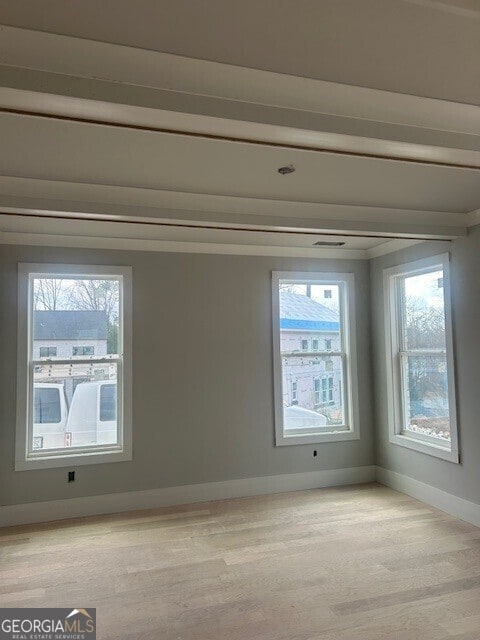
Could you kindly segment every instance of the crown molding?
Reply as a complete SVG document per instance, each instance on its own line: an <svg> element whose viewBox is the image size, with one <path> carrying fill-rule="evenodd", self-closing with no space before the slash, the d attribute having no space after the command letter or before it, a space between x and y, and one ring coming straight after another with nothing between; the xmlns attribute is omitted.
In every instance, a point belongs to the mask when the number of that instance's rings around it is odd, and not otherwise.
<svg viewBox="0 0 480 640"><path fill-rule="evenodd" d="M276 230L283 229L298 229L324 232L369 233L373 235L390 234L394 235L451 238L466 235L466 228L470 219L467 214L322 203L318 202L301 202L182 192L97 184L90 184L0 176L0 206L3 211L14 213L56 212L62 215L90 215L100 214L113 220L120 218L136 220L194 221L213 224L262 226Z"/></svg>
<svg viewBox="0 0 480 640"><path fill-rule="evenodd" d="M295 258L357 260L368 260L368 251L361 249L344 249L310 248L221 243L189 242L138 239L138 238L103 237L88 235L75 235L45 234L20 232L0 232L0 244L9 245L27 245L72 248L107 249L129 251L160 252L252 256L269 256Z"/></svg>
<svg viewBox="0 0 480 640"><path fill-rule="evenodd" d="M480 209L477 209L467 214L468 218L467 226L471 227L476 226L480 224Z"/></svg>

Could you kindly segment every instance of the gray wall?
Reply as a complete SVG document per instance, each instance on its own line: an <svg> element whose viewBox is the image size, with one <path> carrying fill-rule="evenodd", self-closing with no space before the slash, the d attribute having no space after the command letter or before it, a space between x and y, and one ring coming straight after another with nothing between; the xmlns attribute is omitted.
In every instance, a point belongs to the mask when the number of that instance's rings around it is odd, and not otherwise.
<svg viewBox="0 0 480 640"><path fill-rule="evenodd" d="M371 261L372 321L374 386L374 404L376 431L376 463L381 466L416 479L473 502L480 503L480 338L480 227L475 227L468 237L449 243L425 243ZM449 251L451 255L451 278L454 344L457 382L456 386L458 423L461 464L452 463L389 443L387 419L386 366L384 338L383 295L382 285L384 268L416 259Z"/></svg>
<svg viewBox="0 0 480 640"><path fill-rule="evenodd" d="M240 478L369 465L374 461L371 403L369 289L368 263L360 261L288 259L284 258L154 253L9 246L0 248L0 305L1 318L0 351L0 504L12 504ZM127 265L133 266L133 461L78 467L76 483L66 485L67 468L14 472L17 262L43 262ZM354 272L356 277L358 369L362 440L325 444L317 447L319 455L313 459L313 446L274 447L270 271L272 270L335 271Z"/></svg>

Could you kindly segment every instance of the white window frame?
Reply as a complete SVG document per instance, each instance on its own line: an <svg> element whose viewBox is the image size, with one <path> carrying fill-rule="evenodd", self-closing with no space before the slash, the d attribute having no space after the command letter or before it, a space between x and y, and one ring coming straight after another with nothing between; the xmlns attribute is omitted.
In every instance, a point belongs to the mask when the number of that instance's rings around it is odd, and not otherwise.
<svg viewBox="0 0 480 640"><path fill-rule="evenodd" d="M43 264L19 263L18 268L17 405L15 470L20 471L33 469L67 467L101 463L126 461L132 459L132 411L131 407L132 343L132 267L85 265ZM81 276L104 278L120 278L122 284L120 288L119 305L120 315L123 320L120 324L119 339L119 353L117 362L117 415L119 434L119 443L115 445L97 445L79 448L67 448L50 452L29 451L29 431L33 418L33 398L30 390L33 385L32 343L33 315L32 283L34 278L42 275L62 277ZM95 356L85 356L85 361L96 360ZM72 362L83 362L82 358L72 357Z"/></svg>
<svg viewBox="0 0 480 640"><path fill-rule="evenodd" d="M294 445L355 440L360 438L357 373L354 273L275 271L272 274L272 308L274 391L275 437L276 446ZM319 432L314 429L297 430L294 436L284 430L282 363L280 339L280 322L279 283L284 280L293 283L320 285L340 285L341 306L342 345L339 351L314 351L312 355L341 356L343 365L344 394L342 394L346 429L342 431Z"/></svg>
<svg viewBox="0 0 480 640"><path fill-rule="evenodd" d="M384 269L385 330L386 346L386 359L389 439L391 443L452 462L459 463L459 455L456 412L455 369L452 324L450 278L450 255L446 253ZM404 430L404 408L405 404L402 359L405 354L401 347L402 308L400 303L398 283L402 277L428 273L437 269L443 269L443 287L445 320L446 350L439 353L446 356L451 438L450 445L445 445L438 439ZM419 355L429 350L420 350Z"/></svg>

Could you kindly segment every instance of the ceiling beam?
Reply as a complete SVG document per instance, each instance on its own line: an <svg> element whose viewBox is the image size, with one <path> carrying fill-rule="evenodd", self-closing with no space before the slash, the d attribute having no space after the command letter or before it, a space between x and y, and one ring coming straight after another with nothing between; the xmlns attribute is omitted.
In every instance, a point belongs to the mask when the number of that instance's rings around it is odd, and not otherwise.
<svg viewBox="0 0 480 640"><path fill-rule="evenodd" d="M216 133L208 131L213 127L210 121L206 127L197 117L197 130L192 130L191 116L187 115L182 125L180 114L175 114L175 124L169 123L168 114L162 113L161 124L145 124L137 113L136 122L114 119L113 109L108 109L109 114L93 117L86 115L86 111L97 110L98 103L84 105L82 115L71 115L54 111L48 111L38 107L38 101L36 95L29 109L0 106L0 112L30 118L44 119L100 126L106 126L129 130L240 144L346 156L451 168L472 171L480 171L480 151L465 151L457 149L443 149L439 147L422 147L421 145L354 138L350 136L323 133L319 136L312 132L301 141L293 139L298 137L298 132L293 132L290 142L284 132L272 132L269 137L264 126L256 125L255 129L247 123L236 122L236 133L232 130L221 133L222 127L219 122L215 128Z"/></svg>
<svg viewBox="0 0 480 640"><path fill-rule="evenodd" d="M227 230L258 230L276 233L289 233L318 235L334 235L358 237L400 238L421 240L436 239L453 239L468 234L463 214L455 214L457 221L453 225L447 214L438 214L437 219L430 219L428 224L418 219L414 225L399 218L382 219L381 213L366 219L355 219L354 215L348 218L334 218L334 211L330 210L330 217L322 216L304 218L280 216L243 214L218 211L204 211L179 209L143 207L99 202L79 202L0 195L0 212L7 215L12 215L79 220L104 221L170 227L221 228ZM442 216L446 218L442 225Z"/></svg>
<svg viewBox="0 0 480 640"><path fill-rule="evenodd" d="M111 44L4 26L2 30L2 44L0 48L0 107L7 112L47 118L54 118L148 131L286 148L407 162L414 162L476 171L480 169L480 107L290 76Z"/></svg>

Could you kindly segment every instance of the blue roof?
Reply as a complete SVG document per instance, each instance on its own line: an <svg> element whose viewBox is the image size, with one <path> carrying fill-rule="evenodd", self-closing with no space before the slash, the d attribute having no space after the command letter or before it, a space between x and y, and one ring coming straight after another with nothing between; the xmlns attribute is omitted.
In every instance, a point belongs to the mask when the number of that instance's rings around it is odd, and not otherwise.
<svg viewBox="0 0 480 640"><path fill-rule="evenodd" d="M304 295L287 292L280 292L280 329L304 330L309 331L329 331L338 332L340 329L339 314L320 303Z"/></svg>

